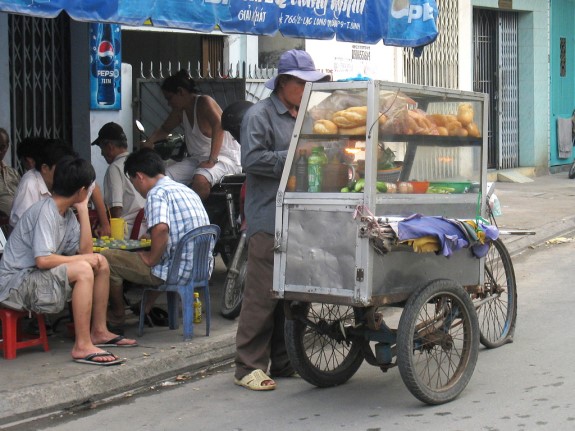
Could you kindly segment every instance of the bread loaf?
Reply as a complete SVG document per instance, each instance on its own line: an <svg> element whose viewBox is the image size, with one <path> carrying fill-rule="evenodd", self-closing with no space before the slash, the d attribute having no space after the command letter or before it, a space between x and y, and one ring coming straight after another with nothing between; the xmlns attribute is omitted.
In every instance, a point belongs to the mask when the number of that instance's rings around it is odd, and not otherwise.
<svg viewBox="0 0 575 431"><path fill-rule="evenodd" d="M339 134L342 135L361 135L365 136L366 134L366 126L365 125L361 126L346 128L340 127L339 130Z"/></svg>
<svg viewBox="0 0 575 431"><path fill-rule="evenodd" d="M337 134L338 132L338 127L336 124L329 120L322 119L316 121L313 126L313 133L320 134Z"/></svg>
<svg viewBox="0 0 575 431"><path fill-rule="evenodd" d="M349 128L359 126L365 126L366 122L367 114L367 106L362 106L358 107L351 107L344 110L338 111L333 114L332 120L336 125L340 127Z"/></svg>

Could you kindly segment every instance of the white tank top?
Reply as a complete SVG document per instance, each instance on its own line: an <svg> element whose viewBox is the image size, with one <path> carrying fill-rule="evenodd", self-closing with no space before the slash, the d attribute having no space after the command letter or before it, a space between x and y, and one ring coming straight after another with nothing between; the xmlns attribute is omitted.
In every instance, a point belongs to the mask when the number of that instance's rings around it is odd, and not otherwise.
<svg viewBox="0 0 575 431"><path fill-rule="evenodd" d="M192 127L185 111L183 117L183 125L187 150L190 157L201 160L206 160L209 158L211 149L211 139L203 134L198 126L197 115L197 105L198 101L201 96L195 98L194 111L194 123ZM221 148L218 157L219 159L226 158L239 166L241 162L240 155L240 146L233 138L229 132L225 131Z"/></svg>

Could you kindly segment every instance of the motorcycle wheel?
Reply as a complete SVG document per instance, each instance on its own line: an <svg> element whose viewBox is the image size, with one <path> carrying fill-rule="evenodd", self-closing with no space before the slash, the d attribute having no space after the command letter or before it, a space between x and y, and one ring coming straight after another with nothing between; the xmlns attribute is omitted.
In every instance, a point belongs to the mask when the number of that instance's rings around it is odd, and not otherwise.
<svg viewBox="0 0 575 431"><path fill-rule="evenodd" d="M247 247L244 247L238 262L237 274L232 273L230 268L225 282L220 311L222 316L228 319L234 319L240 314L247 270Z"/></svg>
<svg viewBox="0 0 575 431"><path fill-rule="evenodd" d="M574 179L575 177L575 161L574 161L571 166L569 170L568 177L570 179Z"/></svg>

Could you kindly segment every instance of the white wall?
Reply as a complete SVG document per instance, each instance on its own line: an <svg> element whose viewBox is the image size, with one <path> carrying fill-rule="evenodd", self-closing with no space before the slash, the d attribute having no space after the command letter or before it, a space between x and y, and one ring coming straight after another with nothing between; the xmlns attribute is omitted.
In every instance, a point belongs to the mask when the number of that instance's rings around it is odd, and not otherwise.
<svg viewBox="0 0 575 431"><path fill-rule="evenodd" d="M132 123L134 119L132 105L132 67L130 64L122 63L121 73L122 77L121 85L122 109L119 111L100 111L90 110L90 142L92 142L97 138L100 128L105 124L109 122L115 122L121 125L126 135L128 143L128 150L131 152L133 148L133 130ZM91 146L91 161L96 171L97 181L101 188L103 180L108 164L102 156L99 146Z"/></svg>
<svg viewBox="0 0 575 431"><path fill-rule="evenodd" d="M334 80L349 78L359 75L377 80L396 81L401 80L401 52L399 48L386 46L381 42L375 45L371 45L343 42L339 42L334 39L329 41L321 40L306 40L306 51L313 57L316 68L332 73Z"/></svg>

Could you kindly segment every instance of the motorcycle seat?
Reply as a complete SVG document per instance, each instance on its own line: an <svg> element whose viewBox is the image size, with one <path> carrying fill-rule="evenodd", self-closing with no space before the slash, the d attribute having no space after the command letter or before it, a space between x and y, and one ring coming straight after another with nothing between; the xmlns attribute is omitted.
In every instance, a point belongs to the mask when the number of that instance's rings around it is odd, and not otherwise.
<svg viewBox="0 0 575 431"><path fill-rule="evenodd" d="M233 174L225 175L221 178L220 183L221 184L242 184L245 180L245 176L244 172L239 174Z"/></svg>

